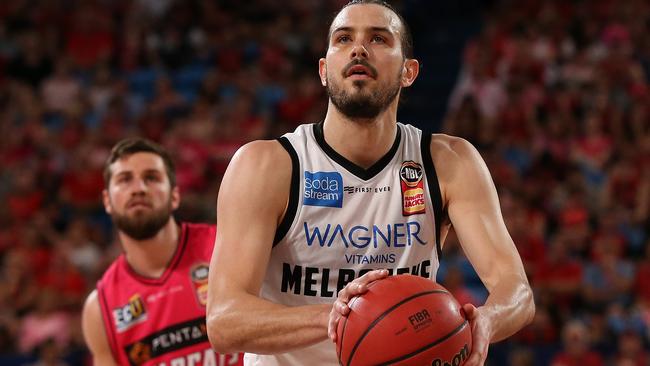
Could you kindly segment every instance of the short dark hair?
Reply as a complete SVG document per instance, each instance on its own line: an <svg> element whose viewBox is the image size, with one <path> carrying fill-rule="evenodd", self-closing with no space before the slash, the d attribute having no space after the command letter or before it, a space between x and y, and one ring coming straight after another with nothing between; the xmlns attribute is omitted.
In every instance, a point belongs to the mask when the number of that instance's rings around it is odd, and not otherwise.
<svg viewBox="0 0 650 366"><path fill-rule="evenodd" d="M399 19L402 25L401 39L402 52L405 58L414 58L413 49L413 40L410 28L401 14L391 5L385 1L379 0L351 0L336 13L330 22L330 28L328 32L328 45L332 35L331 28L334 19L346 8L353 5L360 5L371 4L383 6L393 12Z"/></svg>
<svg viewBox="0 0 650 366"><path fill-rule="evenodd" d="M147 139L141 138L128 138L120 141L113 147L105 164L103 173L105 185L108 187L111 178L111 174L110 166L116 161L122 158L141 152L148 152L157 155L162 159L166 169L166 173L170 182L171 187L176 187L175 166L168 151L160 145Z"/></svg>

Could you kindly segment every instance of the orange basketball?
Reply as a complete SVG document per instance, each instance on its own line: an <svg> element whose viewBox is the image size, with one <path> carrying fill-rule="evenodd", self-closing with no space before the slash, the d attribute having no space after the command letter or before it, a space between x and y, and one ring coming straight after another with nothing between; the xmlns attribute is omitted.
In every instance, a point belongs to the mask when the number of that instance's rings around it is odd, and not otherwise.
<svg viewBox="0 0 650 366"><path fill-rule="evenodd" d="M450 365L462 365L468 357L472 348L471 329L458 302L443 286L421 277L409 275L397 275L371 283L367 293L352 299L349 304L351 310L347 317L341 318L337 328L337 352L340 364L346 366L389 365L439 366Z"/></svg>

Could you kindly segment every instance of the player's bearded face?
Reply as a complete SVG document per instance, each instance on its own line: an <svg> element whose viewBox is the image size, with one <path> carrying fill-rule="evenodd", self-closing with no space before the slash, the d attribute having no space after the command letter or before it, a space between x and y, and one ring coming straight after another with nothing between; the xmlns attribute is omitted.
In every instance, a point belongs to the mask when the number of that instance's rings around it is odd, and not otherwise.
<svg viewBox="0 0 650 366"><path fill-rule="evenodd" d="M153 237L166 225L169 220L173 210L170 195L169 199L160 207L147 210L137 210L123 213L116 210L113 212L112 217L114 223L118 229L130 237L137 240L145 240Z"/></svg>
<svg viewBox="0 0 650 366"><path fill-rule="evenodd" d="M111 164L110 169L109 187L103 191L104 208L111 216L115 225L120 232L135 240L144 240L152 238L166 225L170 222L172 212L178 207L180 198L178 188L172 187L163 159L158 155L148 152L139 152L122 157Z"/></svg>
<svg viewBox="0 0 650 366"><path fill-rule="evenodd" d="M376 117L387 108L395 99L399 93L401 85L400 82L402 69L393 77L389 77L387 81L382 82L378 81L378 71L369 63L364 59L354 59L344 67L341 73L342 81L332 75L328 71L326 89L329 97L335 107L343 114L347 117L353 119L371 119ZM344 84L346 79L349 75L349 69L356 65L362 65L366 67L372 75L375 80L353 80L351 87L346 88Z"/></svg>

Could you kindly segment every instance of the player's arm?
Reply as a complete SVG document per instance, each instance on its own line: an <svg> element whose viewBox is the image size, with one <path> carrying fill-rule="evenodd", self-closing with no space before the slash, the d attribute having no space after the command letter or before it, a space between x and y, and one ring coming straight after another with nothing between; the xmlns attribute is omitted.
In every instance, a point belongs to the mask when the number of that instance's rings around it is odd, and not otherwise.
<svg viewBox="0 0 650 366"><path fill-rule="evenodd" d="M326 339L328 320L331 305L320 305L289 307L277 304L258 297L271 252L276 229L286 209L289 195L292 168L290 156L277 141L256 141L241 148L234 156L222 180L217 203L217 236L210 267L207 312L208 334L213 348L220 353L249 352L263 354L283 352L315 343Z"/></svg>
<svg viewBox="0 0 650 366"><path fill-rule="evenodd" d="M438 171L444 203L446 202L448 215L465 253L489 292L486 304L478 308L468 305L463 306L472 324L474 350L466 365L477 365L483 363L487 354L489 343L501 340L512 335L532 320L535 310L532 291L528 282L521 259L504 223L496 190L488 169L480 155L472 145L463 139L440 135L434 135L431 147L432 157Z"/></svg>
<svg viewBox="0 0 650 366"><path fill-rule="evenodd" d="M82 311L82 329L85 341L93 357L93 364L96 366L116 366L118 365L113 356L108 341L102 317L97 291L95 289L87 298Z"/></svg>

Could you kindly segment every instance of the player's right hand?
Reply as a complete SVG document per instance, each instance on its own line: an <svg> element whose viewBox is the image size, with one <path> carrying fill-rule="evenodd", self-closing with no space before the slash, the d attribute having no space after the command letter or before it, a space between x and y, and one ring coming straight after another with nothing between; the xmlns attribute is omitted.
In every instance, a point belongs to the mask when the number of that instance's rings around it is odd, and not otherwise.
<svg viewBox="0 0 650 366"><path fill-rule="evenodd" d="M384 269L379 270L374 270L369 272L347 284L338 294L337 298L333 305L329 316L328 331L328 335L332 342L336 342L337 334L337 328L340 318L346 316L351 311L347 303L354 297L364 293L368 290L367 286L374 281L382 279L388 276L388 271Z"/></svg>

